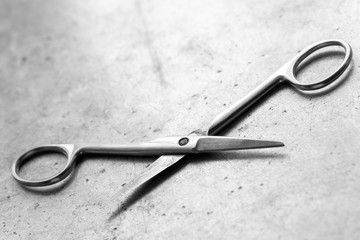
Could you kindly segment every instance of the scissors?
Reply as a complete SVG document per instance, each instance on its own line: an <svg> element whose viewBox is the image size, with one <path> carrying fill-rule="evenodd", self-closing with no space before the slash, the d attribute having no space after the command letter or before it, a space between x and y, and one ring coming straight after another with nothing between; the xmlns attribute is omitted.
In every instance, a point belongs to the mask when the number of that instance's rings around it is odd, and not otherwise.
<svg viewBox="0 0 360 240"><path fill-rule="evenodd" d="M214 136L238 117L265 94L272 89L280 84L289 84L298 90L307 91L320 89L328 85L341 76L351 63L352 53L350 45L346 42L342 40L324 40L311 45L304 49L256 88L243 98L235 103L215 118L206 131L196 130L188 135L159 138L146 143L131 145L79 146L71 144L45 145L30 150L24 154L14 162L12 169L12 174L16 181L25 186L32 187L38 187L51 185L60 182L70 175L73 169L79 156L86 154L106 154L135 155L139 156L146 155L155 155L160 157L155 161L141 174L128 183L122 190L123 194L131 192L165 170L189 154L194 154L207 152L263 148L284 146L282 142L272 141L243 139L230 137ZM345 51L345 56L343 61L334 73L322 80L309 83L302 83L296 79L296 73L301 62L312 53L320 49L329 46L341 46ZM63 170L51 177L39 180L25 179L19 175L22 164L33 159L39 154L53 153L54 152L64 154L67 158L67 163Z"/></svg>

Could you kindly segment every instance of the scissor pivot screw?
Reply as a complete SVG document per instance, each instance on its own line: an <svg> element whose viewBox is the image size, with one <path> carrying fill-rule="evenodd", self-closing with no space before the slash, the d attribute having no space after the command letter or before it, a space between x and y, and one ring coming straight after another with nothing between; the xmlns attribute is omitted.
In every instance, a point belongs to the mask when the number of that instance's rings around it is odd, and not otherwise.
<svg viewBox="0 0 360 240"><path fill-rule="evenodd" d="M182 146L186 145L189 141L189 139L187 138L181 138L178 143L181 147Z"/></svg>

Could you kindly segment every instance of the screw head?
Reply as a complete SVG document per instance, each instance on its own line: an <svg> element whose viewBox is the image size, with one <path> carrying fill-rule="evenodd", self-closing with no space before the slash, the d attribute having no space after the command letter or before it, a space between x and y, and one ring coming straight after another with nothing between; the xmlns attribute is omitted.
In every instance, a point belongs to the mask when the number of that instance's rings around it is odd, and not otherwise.
<svg viewBox="0 0 360 240"><path fill-rule="evenodd" d="M185 146L189 141L189 139L185 137L183 138L181 138L178 143L180 146Z"/></svg>

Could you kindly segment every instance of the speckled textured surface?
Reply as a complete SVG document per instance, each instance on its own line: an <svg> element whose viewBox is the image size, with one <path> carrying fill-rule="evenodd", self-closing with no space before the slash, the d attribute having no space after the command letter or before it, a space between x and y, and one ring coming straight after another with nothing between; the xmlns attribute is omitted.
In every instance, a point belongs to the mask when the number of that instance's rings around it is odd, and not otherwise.
<svg viewBox="0 0 360 240"><path fill-rule="evenodd" d="M0 4L0 182L0 199L1 239L271 239L357 239L360 234L360 165L358 161L360 136L359 106L360 90L358 55L360 49L359 24L360 3L356 1L206 1L202 0L182 1L46 1L24 1L2 0ZM206 127L217 114L252 89L300 50L313 42L330 38L342 38L352 45L354 53L352 68L346 79L333 90L325 94L305 95L285 86L271 93L228 130L227 135L284 141L286 148L257 150L189 157L152 183L153 187L149 189L125 211L109 222L108 217L116 208L117 203L112 199L124 184L143 171L156 158L126 157L92 157L81 162L74 178L60 190L40 193L27 190L19 186L13 179L10 172L13 161L29 148L45 143L85 143L114 144L146 141L162 136L187 133L195 129ZM303 75L304 79L316 72L323 74L340 62L341 56L327 56L321 64L318 60ZM44 169L60 167L62 163L57 157L51 161L44 158L25 169L38 174Z"/></svg>

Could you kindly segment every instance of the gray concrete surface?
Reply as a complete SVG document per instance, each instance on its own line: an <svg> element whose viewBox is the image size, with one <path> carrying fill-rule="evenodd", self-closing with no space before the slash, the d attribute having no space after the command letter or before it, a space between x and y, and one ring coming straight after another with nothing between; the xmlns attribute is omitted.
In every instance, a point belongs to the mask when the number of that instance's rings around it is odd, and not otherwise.
<svg viewBox="0 0 360 240"><path fill-rule="evenodd" d="M356 1L231 1L159 1L155 0L145 1L24 1L2 0L0 4L0 199L1 239L358 239L360 235L360 171L359 156L360 128L359 97L360 3ZM342 38L352 45L354 52L352 69L336 88L323 94L307 95L285 86L271 93L228 130L227 135L284 141L286 148L191 156L151 184L128 209L109 222L108 217L117 207L116 195L123 185L145 169L156 158L126 157L109 158L102 156L85 159L78 165L76 176L58 191L36 192L22 188L13 179L10 172L13 161L29 148L45 143L85 143L114 144L146 141L162 136L187 133L194 129L206 127L217 114L252 89L300 50L313 42L330 38ZM334 53L310 65L301 75L304 79L329 73L342 59ZM24 175L34 173L40 177L43 172L62 167L61 158L54 156L50 159L43 158L24 168Z"/></svg>

